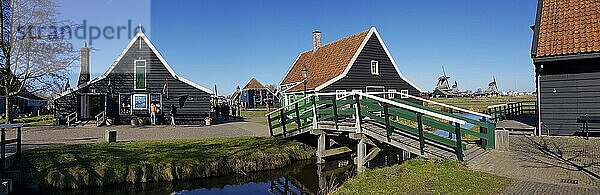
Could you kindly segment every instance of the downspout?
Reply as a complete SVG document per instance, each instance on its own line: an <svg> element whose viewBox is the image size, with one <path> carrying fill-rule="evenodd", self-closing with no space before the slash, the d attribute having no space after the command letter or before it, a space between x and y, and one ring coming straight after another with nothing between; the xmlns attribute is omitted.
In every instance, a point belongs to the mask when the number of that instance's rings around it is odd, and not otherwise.
<svg viewBox="0 0 600 195"><path fill-rule="evenodd" d="M542 134L542 129L541 110L541 82L540 80L541 76L541 72L543 68L543 64L542 64L536 73L536 81L537 101L537 105L538 123L538 136L541 136Z"/></svg>

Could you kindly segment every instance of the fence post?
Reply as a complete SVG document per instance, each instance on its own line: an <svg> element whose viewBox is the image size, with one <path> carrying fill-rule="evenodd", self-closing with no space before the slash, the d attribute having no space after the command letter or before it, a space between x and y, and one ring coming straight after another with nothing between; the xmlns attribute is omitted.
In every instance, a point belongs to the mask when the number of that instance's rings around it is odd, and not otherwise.
<svg viewBox="0 0 600 195"><path fill-rule="evenodd" d="M273 136L273 130L271 120L271 115L267 115L268 124L270 135L271 136Z"/></svg>
<svg viewBox="0 0 600 195"><path fill-rule="evenodd" d="M361 126L362 122L360 100L360 95L358 94L353 95L355 96L356 108L355 107L356 115L356 133L362 133L362 129Z"/></svg>
<svg viewBox="0 0 600 195"><path fill-rule="evenodd" d="M283 133L285 136L286 132L286 121L285 112L284 110L286 109L281 109L280 112L280 123L282 127Z"/></svg>
<svg viewBox="0 0 600 195"><path fill-rule="evenodd" d="M339 129L338 121L337 104L337 97L334 97L332 101L333 117L334 124L336 129Z"/></svg>
<svg viewBox="0 0 600 195"><path fill-rule="evenodd" d="M313 111L313 129L317 129L318 127L318 115L317 111L316 98L315 96L311 96L312 107Z"/></svg>
<svg viewBox="0 0 600 195"><path fill-rule="evenodd" d="M22 146L22 127L18 127L17 130L17 149L16 154L17 158L20 158Z"/></svg>
<svg viewBox="0 0 600 195"><path fill-rule="evenodd" d="M423 128L422 121L422 115L421 113L417 113L418 132L419 134L420 152L421 155L424 155L424 149L425 145L424 138Z"/></svg>
<svg viewBox="0 0 600 195"><path fill-rule="evenodd" d="M297 129L300 130L301 126L302 126L300 116L301 118L299 110L298 102L296 102L294 106L295 106L296 120L297 125Z"/></svg>
<svg viewBox="0 0 600 195"><path fill-rule="evenodd" d="M5 128L3 128L1 129L0 142L0 162L1 164L0 171L1 169L0 176L3 176L4 171L6 163L6 154L5 156L6 150L6 141Z"/></svg>
<svg viewBox="0 0 600 195"><path fill-rule="evenodd" d="M480 133L485 134L483 135L487 135L486 136L485 140L484 138L480 138L481 144L482 147L486 149L488 148L488 143L487 139L489 138L488 134L488 130L487 127L481 126L480 127ZM485 117L483 117L479 120L482 122L486 123L486 121Z"/></svg>
<svg viewBox="0 0 600 195"><path fill-rule="evenodd" d="M385 121L386 129L387 141L390 142L391 140L392 129L391 128L389 118L389 111L388 104L386 103L382 103L383 105Z"/></svg>
<svg viewBox="0 0 600 195"><path fill-rule="evenodd" d="M455 123L455 127L456 143L456 152L457 158L459 161L463 161L462 141L461 134L461 130L460 125L459 123Z"/></svg>

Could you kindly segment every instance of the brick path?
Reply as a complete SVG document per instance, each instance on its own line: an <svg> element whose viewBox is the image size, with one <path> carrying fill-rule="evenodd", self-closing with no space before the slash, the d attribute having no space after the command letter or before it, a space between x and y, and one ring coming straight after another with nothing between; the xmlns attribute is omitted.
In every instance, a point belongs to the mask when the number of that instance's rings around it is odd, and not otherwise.
<svg viewBox="0 0 600 195"><path fill-rule="evenodd" d="M468 166L472 169L512 178L516 180L504 193L509 194L600 194L600 139L596 138L588 140L576 137L544 137L510 136L510 151L492 151L485 155L468 163Z"/></svg>

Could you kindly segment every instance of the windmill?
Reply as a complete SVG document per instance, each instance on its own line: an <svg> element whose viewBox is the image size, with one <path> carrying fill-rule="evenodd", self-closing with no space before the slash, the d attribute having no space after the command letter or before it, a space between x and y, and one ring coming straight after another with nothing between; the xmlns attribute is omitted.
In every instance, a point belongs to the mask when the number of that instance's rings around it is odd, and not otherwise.
<svg viewBox="0 0 600 195"><path fill-rule="evenodd" d="M497 86L497 83L495 79L495 76L493 76L493 80L492 81L488 83L488 89L486 91L486 95L498 95L499 93Z"/></svg>
<svg viewBox="0 0 600 195"><path fill-rule="evenodd" d="M449 83L449 78L451 77L446 76L445 70L443 66L442 67L443 75L438 78L438 82L436 88L437 89L441 91L443 91L448 92L446 91L450 90Z"/></svg>

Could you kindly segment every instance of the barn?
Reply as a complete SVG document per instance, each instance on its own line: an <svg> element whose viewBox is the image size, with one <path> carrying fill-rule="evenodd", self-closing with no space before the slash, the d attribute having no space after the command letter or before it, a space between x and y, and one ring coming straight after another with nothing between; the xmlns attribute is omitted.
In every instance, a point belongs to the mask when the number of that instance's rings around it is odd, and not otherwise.
<svg viewBox="0 0 600 195"><path fill-rule="evenodd" d="M402 75L376 28L372 27L366 30L321 46L321 31L313 31L313 48L300 53L284 77L280 84L282 95L281 101L282 105L287 105L295 100L302 98L304 93L349 92L353 91L368 92L398 92L420 97L421 89Z"/></svg>
<svg viewBox="0 0 600 195"><path fill-rule="evenodd" d="M577 119L581 116L600 116L600 65L600 26L600 1L594 0L566 1L562 0L539 0L535 26L533 26L534 34L531 52L536 75L536 85L538 98L539 120L538 128L540 133L554 135L576 135L582 133L582 124L577 123ZM590 124L590 130L599 131L600 124Z"/></svg>
<svg viewBox="0 0 600 195"><path fill-rule="evenodd" d="M177 113L175 117L178 124L198 124L203 122L204 117L210 114L210 99L212 91L176 74L172 68L154 46L144 33L140 30L105 73L97 78L90 80L89 65L90 60L89 55L90 50L85 44L81 50L81 71L77 87L66 91L53 99L55 117L64 122L69 119L76 121L95 121L101 124L107 120L112 121L116 124L128 124L134 119L148 121L150 114L150 104L155 103L158 109L157 119L159 123L164 123L170 116L171 107L177 107Z"/></svg>

